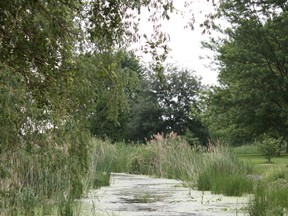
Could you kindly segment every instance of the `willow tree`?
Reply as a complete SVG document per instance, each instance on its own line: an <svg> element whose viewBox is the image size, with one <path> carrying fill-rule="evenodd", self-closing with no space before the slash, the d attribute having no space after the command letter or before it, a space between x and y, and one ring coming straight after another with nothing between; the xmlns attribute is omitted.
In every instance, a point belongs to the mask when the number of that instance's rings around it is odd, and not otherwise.
<svg viewBox="0 0 288 216"><path fill-rule="evenodd" d="M27 191L35 197L53 197L58 189L72 199L81 195L82 189L81 177L87 171L88 137L86 122L95 93L89 72L78 67L79 55L83 53L111 53L118 47L122 47L133 40L137 40L137 22L133 22L133 17L145 7L151 11L151 16L155 22L162 17L168 17L168 11L173 9L172 1L154 1L110 0L80 1L76 0L66 1L59 0L51 1L35 1L18 0L16 1L0 1L0 108L0 170L1 196L11 196L8 203L3 201L0 206L23 206L20 199L11 199L18 192ZM119 88L123 86L116 71L107 64L105 68L97 70L99 79L111 79ZM147 49L156 55L155 50L160 47L166 52L165 35L155 30L156 36L147 43ZM111 106L111 115L115 114Z"/></svg>

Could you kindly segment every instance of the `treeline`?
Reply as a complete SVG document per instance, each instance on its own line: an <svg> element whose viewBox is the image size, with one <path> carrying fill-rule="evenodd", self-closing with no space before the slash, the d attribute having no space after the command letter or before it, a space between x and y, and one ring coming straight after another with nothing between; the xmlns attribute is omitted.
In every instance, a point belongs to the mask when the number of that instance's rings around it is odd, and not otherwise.
<svg viewBox="0 0 288 216"><path fill-rule="evenodd" d="M144 67L135 62L139 66L133 68L136 73L137 83L133 91L125 90L128 96L127 107L120 115L116 124L109 120L104 120L102 114L92 121L92 133L103 138L107 137L115 141L123 140L130 141L142 141L150 138L153 133L168 133L173 131L188 138L190 143L205 144L218 141L231 145L236 146L261 142L266 139L272 139L280 143L280 150L287 146L288 102L288 85L287 81L288 71L287 55L288 32L287 1L254 1L250 2L226 1L221 1L217 8L217 12L212 18L223 17L230 23L228 29L218 26L211 20L205 24L207 28L211 28L222 33L225 37L215 38L203 43L204 47L215 51L214 63L218 66L219 73L218 80L220 85L209 87L203 86L198 78L191 71L174 66L167 66L159 73L158 65Z"/></svg>

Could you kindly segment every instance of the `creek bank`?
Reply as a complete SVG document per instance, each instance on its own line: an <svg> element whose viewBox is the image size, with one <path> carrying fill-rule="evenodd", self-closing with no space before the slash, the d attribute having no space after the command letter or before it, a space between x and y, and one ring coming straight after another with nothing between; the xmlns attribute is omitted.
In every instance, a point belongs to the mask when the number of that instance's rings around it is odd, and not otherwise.
<svg viewBox="0 0 288 216"><path fill-rule="evenodd" d="M196 215L203 216L214 216L245 215L245 207L249 201L249 196L239 197L229 197L221 195L212 194L209 192L204 192L190 189L192 188L183 187L183 182L177 180L171 179L155 178L142 175L135 175L120 173L111 173L110 186L90 191L85 198L81 199L81 215L110 216L185 216L192 216Z"/></svg>

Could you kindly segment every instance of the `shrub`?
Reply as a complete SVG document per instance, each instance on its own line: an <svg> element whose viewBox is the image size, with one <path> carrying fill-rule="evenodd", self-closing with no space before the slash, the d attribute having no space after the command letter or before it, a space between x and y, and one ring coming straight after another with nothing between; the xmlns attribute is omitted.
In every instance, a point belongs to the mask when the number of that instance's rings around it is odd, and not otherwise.
<svg viewBox="0 0 288 216"><path fill-rule="evenodd" d="M280 152L281 148L281 144L280 139L276 139L272 137L266 136L265 135L262 139L262 140L256 142L257 149L262 153L264 154L269 163L271 162L271 158L276 155L276 153Z"/></svg>

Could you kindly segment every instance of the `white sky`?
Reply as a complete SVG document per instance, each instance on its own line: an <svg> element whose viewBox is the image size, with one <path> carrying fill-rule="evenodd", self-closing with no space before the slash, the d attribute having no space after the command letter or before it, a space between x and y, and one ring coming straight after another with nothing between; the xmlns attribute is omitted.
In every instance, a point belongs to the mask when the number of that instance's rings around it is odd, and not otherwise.
<svg viewBox="0 0 288 216"><path fill-rule="evenodd" d="M210 36L202 34L203 29L200 29L199 25L201 21L203 21L205 14L212 10L212 6L205 0L194 0L192 5L188 8L184 8L184 4L185 0L175 0L174 3L175 7L178 8L186 13L186 16L184 17L179 14L173 14L168 22L162 22L163 30L165 30L170 36L169 46L171 49L167 62L175 63L179 65L190 69L195 70L195 74L202 77L203 84L217 84L217 73L215 69L210 69L206 66L211 66L211 62L207 59L200 58L209 55L211 58L214 54L205 49L201 49L201 40L207 40ZM145 18L141 18L141 22L139 27L140 31L144 33L148 33L152 31L152 24L146 21L145 22ZM184 28L188 21L189 16L193 13L188 10L192 9L196 20L194 25L195 29L192 30L188 28ZM149 58L144 56L143 60L147 62ZM204 12L200 13L201 9Z"/></svg>

